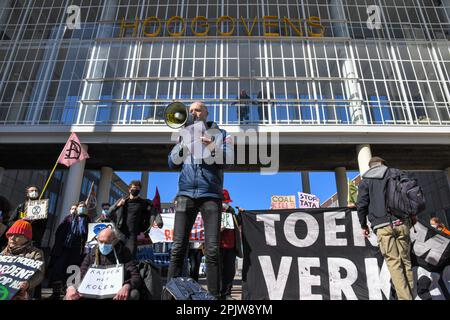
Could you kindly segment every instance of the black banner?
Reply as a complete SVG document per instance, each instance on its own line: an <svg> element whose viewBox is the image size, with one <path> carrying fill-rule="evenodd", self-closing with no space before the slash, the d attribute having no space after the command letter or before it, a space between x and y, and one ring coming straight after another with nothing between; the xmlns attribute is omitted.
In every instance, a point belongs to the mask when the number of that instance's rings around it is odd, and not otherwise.
<svg viewBox="0 0 450 320"><path fill-rule="evenodd" d="M248 211L243 213L243 240L244 252L243 275L243 299L298 300L313 300L368 299L373 300L388 299L392 297L389 272L378 248L376 236L373 234L367 239L362 235L357 213L346 208L333 208L331 209L307 209L260 211ZM450 238L440 234L418 222L415 226L416 232L411 228L411 238L413 242L413 251L418 253L412 260L428 273L431 278L440 277L440 286L436 281L432 282L427 290L432 291L434 283L441 290L436 290L433 298L448 298L449 289L442 280L449 274ZM415 274L423 275L416 266L414 270Z"/></svg>

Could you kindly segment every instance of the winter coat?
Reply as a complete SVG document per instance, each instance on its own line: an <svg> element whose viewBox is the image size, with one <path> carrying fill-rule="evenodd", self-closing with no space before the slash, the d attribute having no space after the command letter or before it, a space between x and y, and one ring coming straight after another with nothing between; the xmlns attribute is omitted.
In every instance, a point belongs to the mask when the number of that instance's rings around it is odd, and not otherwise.
<svg viewBox="0 0 450 320"><path fill-rule="evenodd" d="M168 157L168 163L170 168L175 169L181 169L178 186L179 188L177 196L186 196L195 199L208 197L222 199L223 182L224 176L223 170L224 166L232 156L233 151L230 139L225 130L220 129L215 122L206 122L207 129L219 130L221 134L217 134L214 141L220 141L223 148L223 159L218 159L214 162L201 161L199 164L192 154L187 154L187 149L183 147L183 143L178 143L172 150Z"/></svg>
<svg viewBox="0 0 450 320"><path fill-rule="evenodd" d="M367 228L367 217L369 220L373 230L389 225L394 220L398 219L387 213L385 205L385 191L384 191L387 181L387 177L392 174L400 174L401 171L397 169L389 168L383 165L378 165L373 167L363 174L363 179L359 185L358 190L358 195L357 208L359 220L362 228Z"/></svg>
<svg viewBox="0 0 450 320"><path fill-rule="evenodd" d="M116 252L119 263L124 266L124 280L123 285L130 284L130 290L137 289L139 290L142 284L142 280L139 271L131 253L129 249L123 245L123 243L119 242L113 247ZM95 264L99 266L111 266L117 264L115 255L113 251L106 256L101 254L98 249L97 245L90 253L86 255L82 263L80 268L81 274L81 279L83 279L87 272L89 268Z"/></svg>

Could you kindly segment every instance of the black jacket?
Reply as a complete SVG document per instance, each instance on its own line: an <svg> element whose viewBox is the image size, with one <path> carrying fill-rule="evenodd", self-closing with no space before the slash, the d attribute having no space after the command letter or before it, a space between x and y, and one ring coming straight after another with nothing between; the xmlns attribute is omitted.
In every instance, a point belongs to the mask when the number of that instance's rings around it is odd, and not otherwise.
<svg viewBox="0 0 450 320"><path fill-rule="evenodd" d="M400 173L400 170L387 167L383 165L378 165L370 169L363 175L363 179L359 185L358 190L357 210L360 223L362 228L367 227L367 218L369 219L372 229L389 225L391 221L398 218L393 217L386 212L385 201L385 195L384 191L387 180L388 172L393 174Z"/></svg>
<svg viewBox="0 0 450 320"><path fill-rule="evenodd" d="M125 205L118 207L117 205L120 199L109 209L111 219L112 219L115 224L117 229L119 230L127 236L130 234L138 234L147 230L151 226L151 222L153 222L158 214L155 209L151 200L139 198L141 203L141 207L135 220L137 225L131 226L126 226L126 222L125 215L129 213L126 212L127 208L127 203L130 199L126 199Z"/></svg>
<svg viewBox="0 0 450 320"><path fill-rule="evenodd" d="M114 247L120 264L124 265L124 280L123 284L130 284L131 288L129 289L140 289L142 282L139 271L135 262L129 249L119 242ZM80 268L81 272L81 279L83 279L85 275L89 268L97 261L97 265L102 266L107 266L116 265L116 259L113 251L105 256L100 253L97 246L95 246L90 254L86 255L82 263Z"/></svg>
<svg viewBox="0 0 450 320"><path fill-rule="evenodd" d="M57 257L62 255L63 251L66 247L66 240L68 236L71 232L71 226L73 218L78 218L78 216L70 214L71 215L66 216L62 223L58 227L55 234L55 238L54 245L51 252L51 256ZM79 246L80 250L80 254L83 254L85 246L87 239L88 224L91 222L89 217L87 215L84 221L86 233L82 234L75 234L72 247L76 247Z"/></svg>

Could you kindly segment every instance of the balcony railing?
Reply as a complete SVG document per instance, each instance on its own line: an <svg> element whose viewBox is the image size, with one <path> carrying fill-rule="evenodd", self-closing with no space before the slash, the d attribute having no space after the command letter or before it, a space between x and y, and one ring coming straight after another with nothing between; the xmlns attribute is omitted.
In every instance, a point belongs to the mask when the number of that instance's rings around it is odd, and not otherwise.
<svg viewBox="0 0 450 320"><path fill-rule="evenodd" d="M402 125L421 126L425 125L440 126L450 126L450 105L446 103L429 102L425 103L411 102L407 104L403 102L339 100L260 100L256 99L247 101L239 100L228 100L220 101L214 100L204 101L209 111L209 119L223 125L322 125ZM158 101L88 101L68 103L54 103L37 106L30 103L0 103L0 125L144 125L164 125L164 109L172 100ZM183 100L187 106L195 100Z"/></svg>

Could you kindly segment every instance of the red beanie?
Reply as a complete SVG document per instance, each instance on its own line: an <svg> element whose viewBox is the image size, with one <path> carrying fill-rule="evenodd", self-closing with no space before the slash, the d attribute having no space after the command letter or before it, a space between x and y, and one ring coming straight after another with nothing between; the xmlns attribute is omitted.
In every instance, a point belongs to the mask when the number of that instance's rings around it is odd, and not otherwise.
<svg viewBox="0 0 450 320"><path fill-rule="evenodd" d="M9 229L6 234L7 237L14 234L23 235L28 239L31 240L32 238L32 227L30 223L24 220L17 220Z"/></svg>

